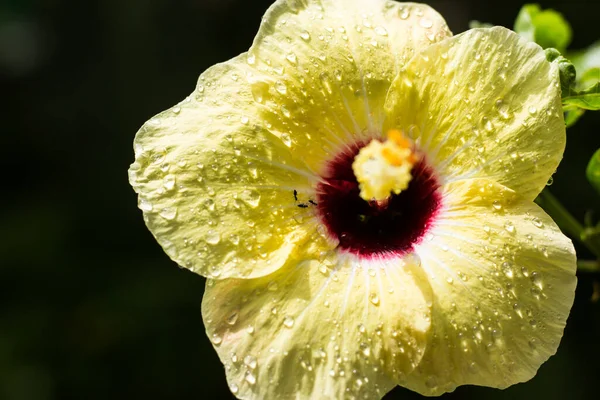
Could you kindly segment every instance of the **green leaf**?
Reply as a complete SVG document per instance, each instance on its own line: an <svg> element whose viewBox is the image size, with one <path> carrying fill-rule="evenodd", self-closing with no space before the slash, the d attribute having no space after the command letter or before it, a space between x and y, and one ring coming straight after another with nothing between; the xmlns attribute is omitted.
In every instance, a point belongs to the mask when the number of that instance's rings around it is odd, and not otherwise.
<svg viewBox="0 0 600 400"><path fill-rule="evenodd" d="M586 175L588 180L598 193L600 193L600 148L594 154L590 160L587 167L586 171Z"/></svg>
<svg viewBox="0 0 600 400"><path fill-rule="evenodd" d="M514 25L514 30L521 35L526 38L537 43L544 48L555 48L564 53L572 38L572 30L570 25L564 18L561 13L551 9L542 10L538 4L527 4L522 7L518 15Z"/></svg>
<svg viewBox="0 0 600 400"><path fill-rule="evenodd" d="M567 59L561 55L559 51L553 48L549 48L545 50L547 61L558 64L560 79L561 87L563 98L566 93L570 93L573 89L573 87L576 81L576 70L572 63Z"/></svg>
<svg viewBox="0 0 600 400"><path fill-rule="evenodd" d="M565 94L563 91L562 103L563 101L563 107L577 107L588 110L600 110L600 82L597 82L596 84L584 90L579 91L572 89Z"/></svg>
<svg viewBox="0 0 600 400"><path fill-rule="evenodd" d="M578 72L577 88L580 89L588 87L600 81L600 40L586 49L568 53L568 57L576 68Z"/></svg>
<svg viewBox="0 0 600 400"><path fill-rule="evenodd" d="M572 126L582 117L586 110L584 109L578 108L576 107L569 109L563 107L565 114L564 118L566 127L568 128Z"/></svg>
<svg viewBox="0 0 600 400"><path fill-rule="evenodd" d="M469 22L469 27L470 29L481 28L490 28L494 26L493 24L482 22L475 20L473 20Z"/></svg>

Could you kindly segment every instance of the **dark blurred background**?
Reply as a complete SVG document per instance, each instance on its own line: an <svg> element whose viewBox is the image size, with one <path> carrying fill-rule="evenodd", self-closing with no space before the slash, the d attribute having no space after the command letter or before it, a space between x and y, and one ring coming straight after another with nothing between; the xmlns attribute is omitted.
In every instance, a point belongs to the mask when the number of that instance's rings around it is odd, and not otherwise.
<svg viewBox="0 0 600 400"><path fill-rule="evenodd" d="M194 89L198 75L208 67L245 51L250 45L263 14L272 0L108 0L104 1L32 0L0 0L0 170L2 174L0 205L0 400L230 398L222 366L205 335L199 308L205 279L178 268L163 252L144 225L133 191L127 181L127 169L133 158L132 142L135 132L149 117L181 100ZM446 399L596 399L600 386L600 304L591 302L593 283L599 276L580 274L577 298L560 349L531 382L502 390L462 386ZM589 113L570 131L566 158L556 174L552 190L579 219L593 207L600 211L600 201L583 177L587 161L600 143L600 114ZM429 2L445 17L454 33L465 31L473 19L511 27L521 4L504 1L441 0ZM542 5L562 11L576 32L572 48L583 48L600 38L599 24L600 2L543 1ZM418 399L418 395L398 387L386 399ZM579 247L582 259L591 256Z"/></svg>

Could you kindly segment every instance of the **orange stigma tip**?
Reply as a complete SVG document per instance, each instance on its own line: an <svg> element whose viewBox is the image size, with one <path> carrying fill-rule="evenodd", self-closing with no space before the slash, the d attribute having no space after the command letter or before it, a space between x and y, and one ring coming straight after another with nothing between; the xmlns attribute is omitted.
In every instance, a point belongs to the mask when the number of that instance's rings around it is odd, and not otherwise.
<svg viewBox="0 0 600 400"><path fill-rule="evenodd" d="M383 148L382 151L382 156L387 160L390 165L395 166L399 166L403 164L403 159L399 158L397 155L393 154L393 152L387 148Z"/></svg>
<svg viewBox="0 0 600 400"><path fill-rule="evenodd" d="M402 148L409 148L411 147L411 143L400 130L396 129L392 129L387 132L387 138L392 141L398 146Z"/></svg>

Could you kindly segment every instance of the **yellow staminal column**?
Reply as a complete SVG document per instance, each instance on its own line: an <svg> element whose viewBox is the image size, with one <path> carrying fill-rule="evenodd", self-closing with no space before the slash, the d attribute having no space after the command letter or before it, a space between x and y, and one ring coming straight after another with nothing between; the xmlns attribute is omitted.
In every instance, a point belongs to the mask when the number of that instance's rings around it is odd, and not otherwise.
<svg viewBox="0 0 600 400"><path fill-rule="evenodd" d="M361 197L367 201L385 202L393 194L398 194L407 188L412 178L411 171L417 159L410 141L398 130L390 130L387 135L387 139L384 143L374 139L367 145L361 149L355 158L352 167L359 184Z"/></svg>

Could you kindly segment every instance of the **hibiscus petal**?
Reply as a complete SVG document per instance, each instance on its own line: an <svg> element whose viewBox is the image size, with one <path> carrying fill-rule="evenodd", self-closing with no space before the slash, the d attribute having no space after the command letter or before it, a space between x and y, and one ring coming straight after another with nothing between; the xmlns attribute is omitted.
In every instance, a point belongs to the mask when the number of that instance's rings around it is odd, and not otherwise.
<svg viewBox="0 0 600 400"><path fill-rule="evenodd" d="M474 29L428 47L410 61L393 85L386 104L392 124L410 133L446 182L469 178L491 178L515 190L529 199L534 199L544 186L562 158L566 139L557 66L546 61L544 51L537 45L502 27Z"/></svg>
<svg viewBox="0 0 600 400"><path fill-rule="evenodd" d="M179 264L205 276L253 278L266 275L280 268L294 252L297 257L312 248L327 247L326 243L306 244L315 232L314 186L325 163L335 152L359 140L362 133L382 124L373 122L381 116L383 101L396 70L419 47L450 34L442 18L428 6L380 1L347 1L279 0L266 13L254 44L248 53L209 69L200 77L195 92L181 103L151 119L138 131L135 142L136 159L130 169L130 182L139 195L139 207L143 210L148 227L169 256Z"/></svg>
<svg viewBox="0 0 600 400"><path fill-rule="evenodd" d="M537 205L506 187L485 179L475 179L451 183L444 187L444 207L429 236L415 250L420 257L434 294L432 313L432 328L430 342L421 363L402 385L426 395L436 395L453 390L457 385L472 384L502 388L531 379L541 364L556 352L574 299L576 259L572 243Z"/></svg>
<svg viewBox="0 0 600 400"><path fill-rule="evenodd" d="M420 289L428 286L420 268L410 261L360 262L350 256L331 255L323 261L308 261L291 263L269 276L252 280L227 279L208 282L202 306L203 317L209 335L224 365L231 390L238 397L248 399L347 398L380 398L417 365L425 349L425 339L430 325L429 312L431 293Z"/></svg>

